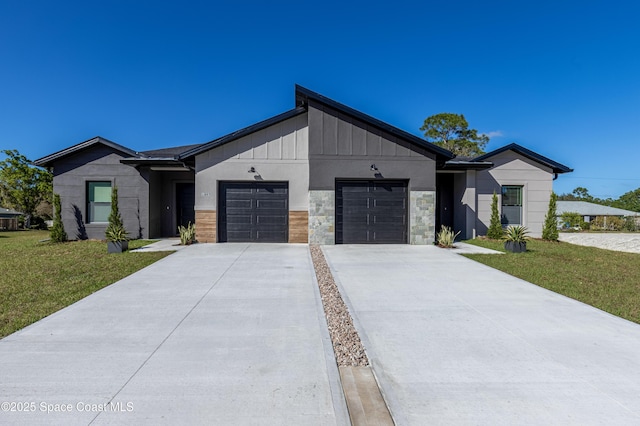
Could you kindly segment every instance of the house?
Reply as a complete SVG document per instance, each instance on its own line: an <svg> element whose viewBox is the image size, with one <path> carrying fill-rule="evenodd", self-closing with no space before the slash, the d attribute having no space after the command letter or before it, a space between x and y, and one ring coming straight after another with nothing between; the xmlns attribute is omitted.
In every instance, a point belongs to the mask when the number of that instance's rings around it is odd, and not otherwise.
<svg viewBox="0 0 640 426"><path fill-rule="evenodd" d="M608 217L626 218L627 217L640 218L640 213L633 211L582 201L557 201L557 205L556 214L561 222L560 217L565 213L576 213L581 216L584 222L589 223L593 221L598 217L602 217L605 221Z"/></svg>
<svg viewBox="0 0 640 426"><path fill-rule="evenodd" d="M504 224L521 224L530 228L532 235L540 235L554 178L571 169L516 144L509 145L476 158L454 158L453 154L416 136L305 88L295 86L295 108L207 143L153 151L138 152L103 138L97 137L36 160L35 165L52 168L54 191L61 195L64 223L68 233L79 238L103 238L110 205L110 190L116 184L119 190L119 205L127 229L136 237L151 238L174 236L179 225L195 220L198 240L202 242L228 242L247 241L325 244L346 243L387 243L432 244L436 230L442 225L452 226L464 239L485 233L489 224L491 199L495 191L499 196Z"/></svg>
<svg viewBox="0 0 640 426"><path fill-rule="evenodd" d="M0 208L0 231L13 231L18 230L18 218L23 215L21 213L10 209L4 208Z"/></svg>

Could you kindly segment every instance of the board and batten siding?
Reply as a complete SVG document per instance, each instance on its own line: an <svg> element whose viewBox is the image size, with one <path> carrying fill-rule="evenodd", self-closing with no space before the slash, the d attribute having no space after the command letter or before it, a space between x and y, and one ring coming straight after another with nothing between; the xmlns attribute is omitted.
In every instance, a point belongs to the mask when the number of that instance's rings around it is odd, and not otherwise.
<svg viewBox="0 0 640 426"><path fill-rule="evenodd" d="M257 181L288 182L290 212L308 212L309 206L308 194L309 182L308 135L307 114L302 114L197 155L196 160L196 175L195 204L196 216L201 218L218 213L218 190L219 182L226 181L252 182ZM210 232L200 238L215 242L216 235ZM296 232L296 242L304 240L300 232ZM249 173L251 167L255 168L255 173Z"/></svg>
<svg viewBox="0 0 640 426"><path fill-rule="evenodd" d="M96 145L57 161L53 162L53 179L54 191L61 196L62 218L66 233L70 239L88 238L97 239L105 239L106 224L87 224L87 182L96 181L108 181L114 183L118 188L119 206L125 227L132 238L148 238L149 232L149 189L147 180L133 167L121 164L120 160L127 157L115 149L102 145Z"/></svg>
<svg viewBox="0 0 640 426"><path fill-rule="evenodd" d="M335 180L342 178L375 179L378 173L383 179L410 179L410 190L435 191L435 154L381 130L319 103L310 102L308 113L309 127L309 150L310 190L335 190ZM371 171L371 164L376 164L378 171Z"/></svg>
<svg viewBox="0 0 640 426"><path fill-rule="evenodd" d="M494 167L488 170L478 171L477 176L477 188L478 218L477 227L479 235L486 235L487 230L490 223L492 197L494 190L498 196L499 209L501 204L501 186L508 185L522 186L523 204L523 225L528 228L532 237L541 237L544 219L548 209L549 200L553 185L553 170L537 162L531 160L512 151L506 151L488 159L494 163Z"/></svg>

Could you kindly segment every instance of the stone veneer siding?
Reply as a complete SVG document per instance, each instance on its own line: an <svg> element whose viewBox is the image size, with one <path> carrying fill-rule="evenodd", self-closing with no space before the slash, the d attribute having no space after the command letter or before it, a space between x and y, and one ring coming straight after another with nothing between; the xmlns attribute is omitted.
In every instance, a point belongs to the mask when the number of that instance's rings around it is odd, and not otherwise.
<svg viewBox="0 0 640 426"><path fill-rule="evenodd" d="M317 244L328 245L335 244L335 191L331 190L314 190L309 192L309 214L308 218L309 234L309 244Z"/></svg>
<svg viewBox="0 0 640 426"><path fill-rule="evenodd" d="M435 239L435 191L410 191L409 215L410 227L410 244L417 245L423 245L432 244Z"/></svg>

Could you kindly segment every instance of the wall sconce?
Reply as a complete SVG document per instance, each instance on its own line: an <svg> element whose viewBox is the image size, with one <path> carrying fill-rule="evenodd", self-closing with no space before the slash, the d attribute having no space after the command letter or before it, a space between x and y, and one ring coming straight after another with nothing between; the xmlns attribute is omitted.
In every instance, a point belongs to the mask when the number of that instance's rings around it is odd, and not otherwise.
<svg viewBox="0 0 640 426"><path fill-rule="evenodd" d="M249 170L248 169L248 173L256 173L256 171L255 167L251 166Z"/></svg>
<svg viewBox="0 0 640 426"><path fill-rule="evenodd" d="M371 164L370 169L372 171L378 171L378 169L376 165L375 164Z"/></svg>

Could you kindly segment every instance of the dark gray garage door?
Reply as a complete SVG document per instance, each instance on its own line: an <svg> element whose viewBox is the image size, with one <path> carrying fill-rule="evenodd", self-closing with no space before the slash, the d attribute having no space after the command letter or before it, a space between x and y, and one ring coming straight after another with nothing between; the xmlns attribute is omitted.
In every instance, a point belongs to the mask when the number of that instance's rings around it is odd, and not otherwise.
<svg viewBox="0 0 640 426"><path fill-rule="evenodd" d="M288 183L246 182L222 182L220 186L219 198L220 206L218 218L219 222L218 229L220 242L288 242Z"/></svg>
<svg viewBox="0 0 640 426"><path fill-rule="evenodd" d="M336 243L383 243L388 244L395 243L402 244L407 243L407 183L403 181L336 181Z"/></svg>

